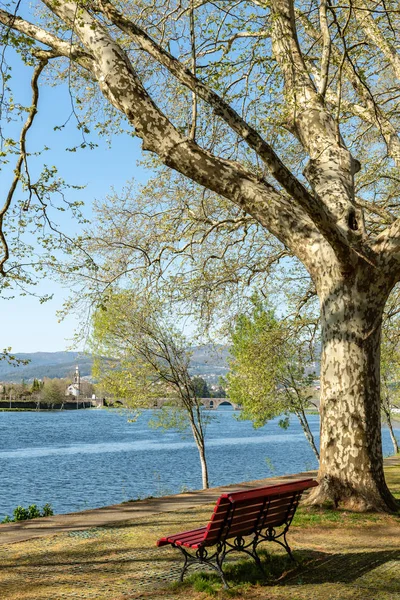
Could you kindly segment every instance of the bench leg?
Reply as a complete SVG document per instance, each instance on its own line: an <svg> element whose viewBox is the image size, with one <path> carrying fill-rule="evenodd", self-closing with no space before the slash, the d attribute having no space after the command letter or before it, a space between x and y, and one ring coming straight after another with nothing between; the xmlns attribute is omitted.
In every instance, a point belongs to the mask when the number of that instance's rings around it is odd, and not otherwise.
<svg viewBox="0 0 400 600"><path fill-rule="evenodd" d="M293 555L290 547L286 539L286 530L283 535L283 537L284 543L281 543L288 553L290 558L293 562L297 562L296 561Z"/></svg>
<svg viewBox="0 0 400 600"><path fill-rule="evenodd" d="M257 536L250 542L246 544L244 538L241 536L237 536L234 540L232 545L226 541L224 545L225 547L222 555L222 559L221 564L225 557L228 553L236 551L245 553L254 559L260 571L265 575L264 569L263 569L260 558L257 552ZM226 546L228 546L230 550L226 550Z"/></svg>
<svg viewBox="0 0 400 600"><path fill-rule="evenodd" d="M180 582L183 582L184 576L188 568L189 564L189 555L180 547L179 547L182 552L184 556L184 564L181 571L180 576Z"/></svg>
<svg viewBox="0 0 400 600"><path fill-rule="evenodd" d="M260 571L265 575L265 572L262 566L260 558L258 554L257 553L257 538L254 538L252 545L253 547L252 556L253 556Z"/></svg>
<svg viewBox="0 0 400 600"><path fill-rule="evenodd" d="M184 547L180 546L173 546L179 548L184 556L184 564L180 576L180 581L183 582L184 576L186 572L191 564L205 564L209 566L215 570L219 575L223 583L225 589L228 589L229 587L226 581L222 568L222 561L220 559L219 551L215 552L212 556L208 557L207 549L201 548L196 551L196 555L194 556L187 551ZM215 557L215 562L212 561Z"/></svg>
<svg viewBox="0 0 400 600"><path fill-rule="evenodd" d="M276 532L274 528L269 528L265 535L260 534L256 542L256 546L263 541L271 541L276 543L280 545L285 549L289 556L292 561L296 563L296 562L286 538L287 528L276 536ZM282 537L283 541L279 539L277 539Z"/></svg>

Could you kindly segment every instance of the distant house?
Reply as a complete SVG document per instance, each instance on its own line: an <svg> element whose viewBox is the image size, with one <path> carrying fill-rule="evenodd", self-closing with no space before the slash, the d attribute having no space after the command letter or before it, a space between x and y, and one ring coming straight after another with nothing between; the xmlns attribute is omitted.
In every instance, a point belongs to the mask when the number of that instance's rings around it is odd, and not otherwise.
<svg viewBox="0 0 400 600"><path fill-rule="evenodd" d="M79 368L80 367L76 366L74 377L74 382L67 387L65 394L66 396L70 396L79 397L81 392L81 384Z"/></svg>

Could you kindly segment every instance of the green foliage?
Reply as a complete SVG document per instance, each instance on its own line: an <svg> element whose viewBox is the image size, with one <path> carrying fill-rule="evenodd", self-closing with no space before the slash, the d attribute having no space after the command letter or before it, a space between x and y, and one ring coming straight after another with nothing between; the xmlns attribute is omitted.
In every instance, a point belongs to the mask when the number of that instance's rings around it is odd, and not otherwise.
<svg viewBox="0 0 400 600"><path fill-rule="evenodd" d="M31 508L35 505L31 505L31 506L27 508L21 507L23 506L18 506L14 509L13 513L15 522L20 521L28 520L30 517L30 513L34 514L36 510Z"/></svg>
<svg viewBox="0 0 400 600"><path fill-rule="evenodd" d="M257 428L262 426L270 419L291 410L295 398L291 389L292 379L303 385L304 367L296 363L299 359L298 346L292 338L293 332L285 321L276 318L274 310L254 294L250 312L238 316L231 335L232 345L231 349L232 359L230 363L231 371L228 375L229 398L243 407L242 417L251 420ZM282 420L282 427L288 426L288 420Z"/></svg>
<svg viewBox="0 0 400 600"><path fill-rule="evenodd" d="M179 397L194 396L194 389L188 373L190 355L187 350L188 342L169 322L162 313L162 307L153 299L146 298L143 302L133 291L120 291L109 296L106 300L95 312L93 319L93 330L91 340L92 349L97 357L94 364L93 374L99 381L102 387L114 396L125 400L131 408L152 408L155 398L169 398L179 404ZM111 359L100 358L108 355Z"/></svg>
<svg viewBox="0 0 400 600"><path fill-rule="evenodd" d="M398 299L398 289L389 301L387 309L387 316L384 320L382 335L381 352L381 409L384 420L388 426L393 446L394 453L399 452L400 443L395 434L392 423L393 413L393 408L400 408L400 349L398 337L399 319L397 310L393 310L393 305Z"/></svg>
<svg viewBox="0 0 400 600"><path fill-rule="evenodd" d="M53 516L54 513L52 508L51 505L52 504L46 503L43 507L42 512L42 516L45 517L49 516Z"/></svg>
<svg viewBox="0 0 400 600"><path fill-rule="evenodd" d="M40 511L36 504L33 504L28 507L28 519L31 519L38 518L41 516L42 516Z"/></svg>
<svg viewBox="0 0 400 600"><path fill-rule="evenodd" d="M151 427L165 431L172 429L183 434L188 433L189 424L187 416L180 406L176 406L173 402L167 402L153 414L153 417L149 420L149 424Z"/></svg>
<svg viewBox="0 0 400 600"><path fill-rule="evenodd" d="M19 505L13 510L13 514L14 518L7 516L0 523L6 523L22 521L43 517L51 516L54 514L52 508L50 504L46 503L43 507L42 511L38 508L36 504L32 504L27 509Z"/></svg>
<svg viewBox="0 0 400 600"><path fill-rule="evenodd" d="M283 414L279 422L281 428L286 429L290 426L289 413L295 413L301 425L305 435L315 455L320 458L310 429L305 411L312 399L310 390L314 374L306 374L306 367L311 363L311 355L302 330L305 323L292 319L278 319L273 309L257 295L252 295L250 309L247 313L239 314L231 334L232 346L231 372L228 374L229 396L232 401L242 406L241 418L251 420L255 427L263 426L268 420Z"/></svg>
<svg viewBox="0 0 400 600"><path fill-rule="evenodd" d="M7 515L1 522L2 524L4 523L8 523L13 522L13 519Z"/></svg>
<svg viewBox="0 0 400 600"><path fill-rule="evenodd" d="M39 382L35 377L32 384L31 392L37 392L41 389L40 386Z"/></svg>
<svg viewBox="0 0 400 600"><path fill-rule="evenodd" d="M19 359L11 353L11 348L9 347L10 348L6 348L1 352L0 353L0 361L5 361L11 365L15 367L16 367L29 364L30 360L28 359Z"/></svg>
<svg viewBox="0 0 400 600"><path fill-rule="evenodd" d="M277 391L277 384L282 375L284 368L284 355L278 349L283 343L283 332L275 318L272 310L265 310L263 306L259 301L255 299L252 314L248 315L244 314L239 315L231 338L232 342L231 352L233 359L230 364L232 371L228 374L229 392L229 398L243 407L243 418L248 418L252 420L255 426L262 426L270 419L286 410L284 399Z"/></svg>
<svg viewBox="0 0 400 600"><path fill-rule="evenodd" d="M400 407L400 349L397 340L397 326L394 330L385 328L383 334L381 350L381 386L382 402L386 402L389 408Z"/></svg>
<svg viewBox="0 0 400 600"><path fill-rule="evenodd" d="M65 384L62 380L50 379L46 379L40 393L40 401L49 404L54 404L59 403L65 401Z"/></svg>
<svg viewBox="0 0 400 600"><path fill-rule="evenodd" d="M93 374L98 379L102 388L110 393L117 399L124 399L126 405L135 411L153 407L155 399L162 398L168 401L164 410L160 411L152 421L153 425L165 429L173 428L183 431L190 427L199 451L201 461L205 466L204 442L206 419L189 373L190 354L187 349L189 345L188 341L166 317L163 305L153 297L140 295L130 290L120 291L108 295L98 307L93 316L92 349L97 357L109 356L113 359L96 358ZM203 467L203 486L208 488L208 481Z"/></svg>
<svg viewBox="0 0 400 600"><path fill-rule="evenodd" d="M206 398L210 397L210 391L208 387L207 383L202 377L196 376L192 378L192 382L196 396L199 398Z"/></svg>

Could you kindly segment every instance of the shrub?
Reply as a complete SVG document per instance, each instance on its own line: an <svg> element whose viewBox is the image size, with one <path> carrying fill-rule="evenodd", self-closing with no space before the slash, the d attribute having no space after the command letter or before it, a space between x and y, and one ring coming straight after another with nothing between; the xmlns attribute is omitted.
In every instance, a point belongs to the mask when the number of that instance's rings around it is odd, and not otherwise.
<svg viewBox="0 0 400 600"><path fill-rule="evenodd" d="M40 510L38 508L36 504L33 504L28 507L28 519L32 519L37 518L41 516Z"/></svg>
<svg viewBox="0 0 400 600"><path fill-rule="evenodd" d="M7 516L0 523L6 523L22 521L42 517L52 516L54 514L51 505L47 502L43 507L41 512L35 503L26 508L19 506L16 507L13 512L14 518Z"/></svg>
<svg viewBox="0 0 400 600"><path fill-rule="evenodd" d="M22 506L18 506L14 509L13 513L14 517L13 521L19 521L28 520L29 518L29 509L23 508Z"/></svg>
<svg viewBox="0 0 400 600"><path fill-rule="evenodd" d="M42 512L42 516L46 517L49 516L53 516L54 513L50 504L48 503L46 503L43 507Z"/></svg>

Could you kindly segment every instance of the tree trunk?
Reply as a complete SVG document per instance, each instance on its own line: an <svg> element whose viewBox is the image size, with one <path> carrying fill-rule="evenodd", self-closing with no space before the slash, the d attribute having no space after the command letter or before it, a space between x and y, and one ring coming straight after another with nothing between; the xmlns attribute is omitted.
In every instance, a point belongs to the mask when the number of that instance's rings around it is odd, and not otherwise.
<svg viewBox="0 0 400 600"><path fill-rule="evenodd" d="M381 434L380 379L380 345L382 313L390 288L385 280L376 281L376 271L365 273L365 268L346 278L328 282L328 275L324 273L323 289L319 291L321 306L322 347L321 368L321 431L319 485L309 496L308 504L326 504L356 510L394 511L399 506L388 489L384 480Z"/></svg>
<svg viewBox="0 0 400 600"><path fill-rule="evenodd" d="M388 406L384 408L384 412L390 435L394 450L394 454L398 454L399 452L399 445L396 437L394 433L391 416L390 405L390 400L387 400L388 404Z"/></svg>
<svg viewBox="0 0 400 600"><path fill-rule="evenodd" d="M189 412L190 423L194 439L199 453L199 457L201 466L202 478L202 485L203 489L208 489L209 487L208 470L206 458L205 447L205 443L203 429L197 426L193 417L193 413Z"/></svg>
<svg viewBox="0 0 400 600"><path fill-rule="evenodd" d="M208 470L206 459L204 441L202 444L201 441L198 445L199 454L201 466L202 476L202 483L203 489L208 489L209 487Z"/></svg>
<svg viewBox="0 0 400 600"><path fill-rule="evenodd" d="M393 446L394 450L394 454L398 454L399 452L399 445L397 441L397 439L394 433L392 424L391 419L391 417L388 421L388 425L389 431Z"/></svg>
<svg viewBox="0 0 400 600"><path fill-rule="evenodd" d="M311 431L306 415L302 409L295 409L296 415L300 423L306 438L318 461L319 461L319 453L315 443L314 437Z"/></svg>

